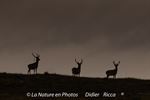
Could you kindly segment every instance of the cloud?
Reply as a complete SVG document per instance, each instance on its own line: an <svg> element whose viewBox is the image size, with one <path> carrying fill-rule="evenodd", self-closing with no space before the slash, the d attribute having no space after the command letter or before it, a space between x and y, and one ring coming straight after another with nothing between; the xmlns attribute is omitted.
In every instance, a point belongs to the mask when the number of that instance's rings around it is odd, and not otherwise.
<svg viewBox="0 0 150 100"><path fill-rule="evenodd" d="M18 47L27 45L39 45L45 47L49 47L67 45L83 45L92 41L96 39L100 42L105 39L108 43L106 45L110 46L115 49L116 48L120 50L122 48L127 49L131 47L138 46L149 45L149 38L148 40L150 30L149 27L150 26L149 21L150 14L149 13L149 2L145 0L141 2L133 0L127 1L121 0L114 0L109 2L96 0L92 1L87 0L75 1L64 0L63 2L59 0L53 0L49 1L45 0L44 1L38 0L22 0L20 1L16 0L12 2L8 0L1 3L2 10L0 19L1 21L0 25L2 29L0 32L1 41L0 42L3 49L5 46L14 47Z"/></svg>

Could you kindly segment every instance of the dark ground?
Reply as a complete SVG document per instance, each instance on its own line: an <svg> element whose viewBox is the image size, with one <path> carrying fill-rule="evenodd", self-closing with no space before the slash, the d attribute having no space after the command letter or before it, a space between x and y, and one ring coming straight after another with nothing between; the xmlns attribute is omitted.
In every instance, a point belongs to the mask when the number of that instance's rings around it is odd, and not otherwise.
<svg viewBox="0 0 150 100"><path fill-rule="evenodd" d="M91 78L67 76L60 75L54 74L44 74L32 75L14 74L0 73L0 100L48 100L71 100L120 100L150 100L150 80L144 80L128 78L122 79L115 79L95 78ZM74 93L78 93L78 98L65 96L62 99L62 96L58 97L48 97L42 98L44 97L39 97L39 93L48 93L46 94L55 93L53 94L59 93L63 93L61 92ZM95 98L85 98L85 94L86 92L90 92L90 93L94 92L100 94L101 95ZM105 97L103 96L104 92L111 93L113 94L116 93L116 97ZM30 93L30 97L27 97L27 93ZM38 94L38 97L35 95Z"/></svg>

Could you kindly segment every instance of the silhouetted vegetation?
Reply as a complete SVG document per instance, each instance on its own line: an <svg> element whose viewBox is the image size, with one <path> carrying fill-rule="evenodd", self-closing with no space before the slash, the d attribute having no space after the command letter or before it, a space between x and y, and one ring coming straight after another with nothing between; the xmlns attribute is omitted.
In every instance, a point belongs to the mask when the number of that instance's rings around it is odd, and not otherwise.
<svg viewBox="0 0 150 100"><path fill-rule="evenodd" d="M150 100L150 80L144 80L127 78L123 79L116 79L96 78L92 78L78 77L66 76L54 74L45 74L29 75L17 74L13 74L1 73L0 76L0 100L31 100L35 99L37 100L37 98L31 98L26 96L26 93L29 92L51 92L55 93L62 92L74 92L79 93L79 100L91 100L91 98L88 98L90 99L84 97L86 91L87 92L111 92L118 93L124 92L124 96L119 95L115 98L94 98L92 99L105 100ZM59 100L68 100L72 99L73 100L77 100L77 98L62 98ZM44 100L47 99L53 99L51 98L43 98ZM55 98L55 100L59 99L60 98Z"/></svg>

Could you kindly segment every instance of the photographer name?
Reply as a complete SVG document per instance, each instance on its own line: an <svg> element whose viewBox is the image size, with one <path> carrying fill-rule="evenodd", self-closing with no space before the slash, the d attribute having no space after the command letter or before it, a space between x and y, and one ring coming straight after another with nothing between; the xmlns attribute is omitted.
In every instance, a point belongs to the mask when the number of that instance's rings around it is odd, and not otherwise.
<svg viewBox="0 0 150 100"><path fill-rule="evenodd" d="M86 92L85 95L85 97L112 97L110 98L115 97L118 95L115 93L103 92L102 95L100 93L92 92Z"/></svg>

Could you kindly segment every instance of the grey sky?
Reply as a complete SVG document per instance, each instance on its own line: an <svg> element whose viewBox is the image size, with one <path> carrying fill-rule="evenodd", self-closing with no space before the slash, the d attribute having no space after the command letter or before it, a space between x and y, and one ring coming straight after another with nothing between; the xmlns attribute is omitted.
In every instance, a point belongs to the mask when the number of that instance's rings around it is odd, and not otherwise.
<svg viewBox="0 0 150 100"><path fill-rule="evenodd" d="M0 65L1 71L23 73L27 73L27 65L33 62L33 59L31 53L36 52L40 53L41 59L39 68L39 72L43 73L44 71L48 71L50 73L66 74L71 75L71 68L75 66L74 59L75 57L84 59L84 64L82 68L81 76L104 77L105 75L105 70L113 68L112 61L115 60L121 60L121 64L119 70L118 77L128 77L149 78L150 64L149 62L150 58L150 45L149 47L150 41L150 27L150 5L150 1L146 0L109 0L111 1L103 0L12 0L1 0L0 3L0 60L1 60Z"/></svg>

